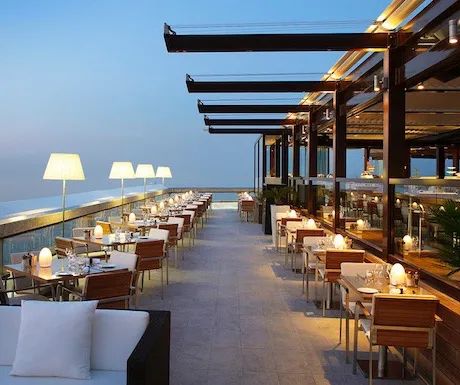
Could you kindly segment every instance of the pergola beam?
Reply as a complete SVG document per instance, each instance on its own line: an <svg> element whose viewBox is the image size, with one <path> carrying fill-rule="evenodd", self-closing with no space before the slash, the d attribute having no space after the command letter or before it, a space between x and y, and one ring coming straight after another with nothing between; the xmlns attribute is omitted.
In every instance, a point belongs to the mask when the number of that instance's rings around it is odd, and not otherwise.
<svg viewBox="0 0 460 385"><path fill-rule="evenodd" d="M289 131L291 130L281 129L259 128L223 128L217 129L209 126L209 133L212 134L252 134L275 135L280 135L284 132Z"/></svg>
<svg viewBox="0 0 460 385"><path fill-rule="evenodd" d="M256 104L233 104L228 105L216 104L204 104L199 101L198 104L198 111L201 113L290 113L309 112L313 109L319 107L315 105L296 105L280 104L276 105Z"/></svg>
<svg viewBox="0 0 460 385"><path fill-rule="evenodd" d="M309 122L305 121L296 119L211 119L205 116L204 121L206 126L284 126L288 125L305 124Z"/></svg>
<svg viewBox="0 0 460 385"><path fill-rule="evenodd" d="M172 53L223 52L285 52L338 51L382 50L388 47L391 34L382 32L380 33L321 33L287 34L219 34L200 35L196 34L184 35L180 35L173 33L165 33L164 38L168 52Z"/></svg>
<svg viewBox="0 0 460 385"><path fill-rule="evenodd" d="M187 88L190 93L293 93L316 92L333 92L342 87L345 88L352 83L348 81L196 81L187 76L186 84Z"/></svg>

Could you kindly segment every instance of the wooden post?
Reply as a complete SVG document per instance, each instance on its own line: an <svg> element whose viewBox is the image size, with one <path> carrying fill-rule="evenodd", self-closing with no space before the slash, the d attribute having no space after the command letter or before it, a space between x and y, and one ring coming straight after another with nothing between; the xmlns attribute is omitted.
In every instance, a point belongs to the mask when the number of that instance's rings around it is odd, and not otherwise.
<svg viewBox="0 0 460 385"><path fill-rule="evenodd" d="M281 160L280 151L281 141L279 138L277 141L276 139L274 146L275 150L275 171L273 176L280 177L281 169L281 163L280 165Z"/></svg>
<svg viewBox="0 0 460 385"><path fill-rule="evenodd" d="M292 173L293 177L299 177L300 175L300 138L302 129L302 125L295 125L292 132L293 138L293 152L292 150L293 162Z"/></svg>
<svg viewBox="0 0 460 385"><path fill-rule="evenodd" d="M346 125L347 121L346 114L346 104L347 96L344 90L338 90L334 93L333 104L335 112L333 128L333 168L334 190L333 192L334 196L334 209L333 230L336 231L340 226L340 182L337 181L337 178L346 177L346 133L347 129Z"/></svg>
<svg viewBox="0 0 460 385"><path fill-rule="evenodd" d="M317 161L318 139L317 130L315 125L316 113L310 112L309 120L308 135L308 143L307 147L308 155L308 165L307 174L309 178L317 176ZM307 190L307 209L310 214L315 215L316 213L316 192L311 180L309 180Z"/></svg>
<svg viewBox="0 0 460 385"><path fill-rule="evenodd" d="M276 144L272 144L270 147L270 177L277 176L277 166L278 160L276 154Z"/></svg>
<svg viewBox="0 0 460 385"><path fill-rule="evenodd" d="M384 52L384 59L383 70L384 76L383 107L383 226L383 257L387 258L390 254L394 253L394 215L395 193L394 185L390 185L390 178L396 177L403 178L409 177L410 173L410 156L409 147L405 138L405 89L404 66L404 50L401 48L396 48L392 46Z"/></svg>
<svg viewBox="0 0 460 385"><path fill-rule="evenodd" d="M363 171L366 171L367 169L367 163L369 162L370 156L370 148L368 147L364 147L363 162Z"/></svg>
<svg viewBox="0 0 460 385"><path fill-rule="evenodd" d="M284 131L281 137L281 183L284 185L288 185L288 151L289 147L288 142L288 134Z"/></svg>
<svg viewBox="0 0 460 385"><path fill-rule="evenodd" d="M438 179L444 179L445 177L445 149L443 145L438 145L436 148L436 175Z"/></svg>
<svg viewBox="0 0 460 385"><path fill-rule="evenodd" d="M261 176L262 174L262 190L264 187L265 183L265 179L267 171L267 160L266 143L266 139L265 135L262 135L262 141L261 145L262 149L262 171Z"/></svg>

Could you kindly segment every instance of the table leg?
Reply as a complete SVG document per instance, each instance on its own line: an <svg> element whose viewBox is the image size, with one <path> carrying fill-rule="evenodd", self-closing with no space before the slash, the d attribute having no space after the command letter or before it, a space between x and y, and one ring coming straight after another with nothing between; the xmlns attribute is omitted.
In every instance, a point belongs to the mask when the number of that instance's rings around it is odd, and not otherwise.
<svg viewBox="0 0 460 385"><path fill-rule="evenodd" d="M378 357L378 367L377 376L380 378L384 378L385 376L387 365L387 346L379 346Z"/></svg>

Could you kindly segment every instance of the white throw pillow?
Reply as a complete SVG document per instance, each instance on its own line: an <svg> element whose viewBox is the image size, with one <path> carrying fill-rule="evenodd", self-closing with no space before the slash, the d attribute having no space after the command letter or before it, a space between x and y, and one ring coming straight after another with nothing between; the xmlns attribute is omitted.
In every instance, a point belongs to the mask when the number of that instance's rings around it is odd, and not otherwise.
<svg viewBox="0 0 460 385"><path fill-rule="evenodd" d="M90 364L92 331L94 315L98 301L68 302L22 301L21 321L15 358L10 375L20 376L62 377L80 379L90 379Z"/></svg>

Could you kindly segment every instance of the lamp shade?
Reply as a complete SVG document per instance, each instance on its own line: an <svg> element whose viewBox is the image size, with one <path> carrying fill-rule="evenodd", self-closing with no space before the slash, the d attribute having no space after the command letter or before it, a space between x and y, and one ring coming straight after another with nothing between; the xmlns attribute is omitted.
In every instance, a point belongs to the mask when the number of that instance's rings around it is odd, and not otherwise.
<svg viewBox="0 0 460 385"><path fill-rule="evenodd" d="M317 229L316 223L315 223L314 219L310 218L310 220L309 218L306 224L306 228L309 229Z"/></svg>
<svg viewBox="0 0 460 385"><path fill-rule="evenodd" d="M133 212L129 214L128 221L130 223L134 223L136 221L136 217L135 212L134 214Z"/></svg>
<svg viewBox="0 0 460 385"><path fill-rule="evenodd" d="M404 267L401 264L397 263L392 266L392 267L390 271L390 284L394 286L403 285L406 283L406 275Z"/></svg>
<svg viewBox="0 0 460 385"><path fill-rule="evenodd" d="M155 174L154 169L152 164L138 164L136 168L135 177L138 178L155 178Z"/></svg>
<svg viewBox="0 0 460 385"><path fill-rule="evenodd" d="M356 223L357 225L358 230L363 230L365 225L365 223L363 219L358 219Z"/></svg>
<svg viewBox="0 0 460 385"><path fill-rule="evenodd" d="M403 246L404 250L408 251L412 248L413 242L412 237L408 234L403 237Z"/></svg>
<svg viewBox="0 0 460 385"><path fill-rule="evenodd" d="M342 235L341 234L337 234L334 236L333 243L335 248L338 249L344 249L345 247L345 241Z"/></svg>
<svg viewBox="0 0 460 385"><path fill-rule="evenodd" d="M111 170L109 175L109 179L132 179L136 176L135 175L132 163L130 162L119 162L117 161L112 163L112 165Z"/></svg>
<svg viewBox="0 0 460 385"><path fill-rule="evenodd" d="M39 257L39 266L43 268L46 268L51 266L52 262L52 254L50 249L45 247L40 250Z"/></svg>
<svg viewBox="0 0 460 385"><path fill-rule="evenodd" d="M94 238L99 239L103 238L103 229L101 225L96 225L94 229Z"/></svg>
<svg viewBox="0 0 460 385"><path fill-rule="evenodd" d="M85 177L79 154L61 153L51 153L43 177L44 180L85 180Z"/></svg>
<svg viewBox="0 0 460 385"><path fill-rule="evenodd" d="M172 176L170 168L165 166L160 166L157 168L156 177L161 178L172 178Z"/></svg>

